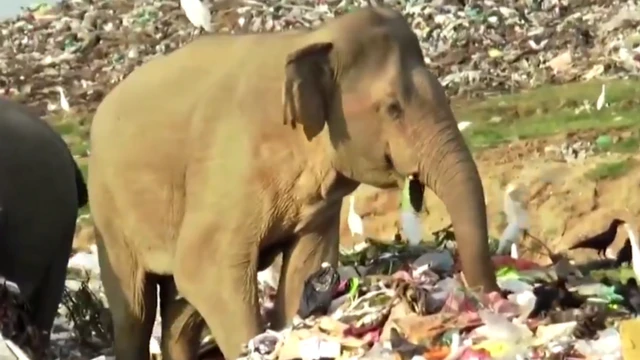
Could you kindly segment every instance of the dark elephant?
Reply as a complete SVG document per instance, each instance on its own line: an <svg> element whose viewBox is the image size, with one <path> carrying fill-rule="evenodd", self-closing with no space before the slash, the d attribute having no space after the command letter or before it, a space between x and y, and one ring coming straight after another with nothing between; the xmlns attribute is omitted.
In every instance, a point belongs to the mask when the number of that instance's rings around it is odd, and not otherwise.
<svg viewBox="0 0 640 360"><path fill-rule="evenodd" d="M78 209L86 204L88 200L86 185L82 175L64 141L50 126L27 107L0 97L0 275L17 284L23 297L30 309L32 324L40 331L50 332L60 302L64 286L67 265L72 246ZM48 334L44 340L48 342Z"/></svg>

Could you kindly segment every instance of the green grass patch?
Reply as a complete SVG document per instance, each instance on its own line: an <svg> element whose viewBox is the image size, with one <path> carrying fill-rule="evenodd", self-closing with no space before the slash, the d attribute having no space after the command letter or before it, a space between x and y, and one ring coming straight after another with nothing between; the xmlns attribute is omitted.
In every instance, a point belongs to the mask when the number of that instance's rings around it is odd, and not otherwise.
<svg viewBox="0 0 640 360"><path fill-rule="evenodd" d="M633 153L640 153L640 129L635 129L635 131L630 132L628 137L624 138L608 147L603 148L603 150L609 151L626 154Z"/></svg>
<svg viewBox="0 0 640 360"><path fill-rule="evenodd" d="M636 162L631 159L628 159L620 161L599 164L593 169L586 173L586 177L591 180L596 181L608 179L613 179L618 178L625 175L633 168L637 165Z"/></svg>
<svg viewBox="0 0 640 360"><path fill-rule="evenodd" d="M640 80L614 80L606 83L606 102L610 105L598 111L594 107L601 90L602 82L596 81L555 86L546 86L520 93L487 98L481 101L453 100L452 105L458 121L470 121L474 123L463 132L468 142L474 150L493 147L516 140L544 137L566 133L590 130L627 129L636 133L636 137L610 147L610 151L632 152L640 142L637 132L640 127Z"/></svg>

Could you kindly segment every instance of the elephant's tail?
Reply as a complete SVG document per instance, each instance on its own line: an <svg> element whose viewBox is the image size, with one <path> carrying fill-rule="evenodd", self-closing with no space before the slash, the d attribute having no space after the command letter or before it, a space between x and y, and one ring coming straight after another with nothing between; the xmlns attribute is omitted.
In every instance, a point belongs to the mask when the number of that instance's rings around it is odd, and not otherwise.
<svg viewBox="0 0 640 360"><path fill-rule="evenodd" d="M75 178L77 194L78 204L78 208L85 206L88 202L88 193L86 183L84 179L83 175L76 162L74 160L75 174Z"/></svg>

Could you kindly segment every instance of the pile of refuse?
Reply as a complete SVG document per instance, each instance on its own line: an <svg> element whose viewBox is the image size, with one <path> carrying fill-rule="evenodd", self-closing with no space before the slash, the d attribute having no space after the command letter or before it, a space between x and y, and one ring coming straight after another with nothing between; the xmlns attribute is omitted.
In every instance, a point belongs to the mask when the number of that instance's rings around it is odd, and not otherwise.
<svg viewBox="0 0 640 360"><path fill-rule="evenodd" d="M387 244L370 239L349 250L343 250L339 266L335 269L326 263L306 281L298 313L291 326L281 331L268 330L247 343L242 359L398 359L623 359L636 357L631 334L640 330L640 321L634 318L640 310L640 292L634 271L626 266L618 267L613 260L602 260L586 264L574 264L564 255L553 254L549 265L542 265L511 255L492 256L500 291L486 294L466 286L460 269L454 237L450 226L432 233L432 241L410 246L401 239ZM110 359L112 340L106 303L97 275L95 254L78 253L71 260L67 288L53 332L51 355L53 359ZM19 351L18 345L29 354L34 354L37 338L28 332L15 332L13 327L26 310L18 307L19 291L12 291L10 284L0 292L0 330L7 341L0 341L0 347L9 346L12 355ZM267 282L260 282L261 304L265 314L272 308L276 290ZM151 352L158 355L161 318L157 318L150 348ZM201 359L217 359L210 352L203 351ZM203 349L212 349L211 340L204 338Z"/></svg>
<svg viewBox="0 0 640 360"><path fill-rule="evenodd" d="M412 25L420 41L427 64L440 79L451 96L477 97L500 92L510 92L543 84L588 80L597 77L627 77L637 75L640 68L640 10L634 2L592 0L586 1L544 0L476 0L470 1L428 0L298 0L290 1L218 0L209 5L212 16L212 32L224 33L268 32L315 26L330 18L363 6L386 5L401 11ZM19 16L2 22L0 34L0 92L41 109L41 114L57 109L60 89L65 89L71 109L80 113L92 113L105 94L137 66L158 55L171 52L193 38L194 28L179 6L179 1L66 0L55 6L39 5Z"/></svg>
<svg viewBox="0 0 640 360"><path fill-rule="evenodd" d="M482 294L464 286L455 252L446 246L367 243L347 254L343 254L342 265L336 269L326 265L307 280L296 320L292 326L280 332L268 331L251 340L247 346L244 359L316 359L321 358L398 359L621 359L625 334L640 324L634 317L640 307L640 292L633 276L629 280L604 277L602 271L621 273L610 264L600 264L599 268L609 268L582 275L579 266L574 266L561 257L548 266L506 256L493 256L500 292ZM574 267L574 275L560 276L562 264ZM269 301L265 300L263 306L270 307Z"/></svg>

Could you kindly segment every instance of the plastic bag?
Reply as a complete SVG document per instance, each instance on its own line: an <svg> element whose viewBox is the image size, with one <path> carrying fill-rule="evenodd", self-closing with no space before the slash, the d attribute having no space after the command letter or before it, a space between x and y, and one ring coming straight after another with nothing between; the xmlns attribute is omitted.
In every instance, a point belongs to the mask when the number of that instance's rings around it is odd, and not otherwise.
<svg viewBox="0 0 640 360"><path fill-rule="evenodd" d="M335 293L338 288L340 278L336 270L330 265L325 263L320 270L310 275L305 282L297 315L304 320L311 315L326 315L332 302Z"/></svg>

